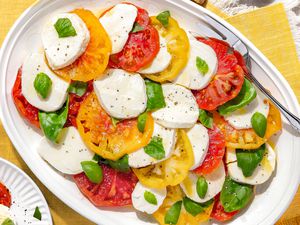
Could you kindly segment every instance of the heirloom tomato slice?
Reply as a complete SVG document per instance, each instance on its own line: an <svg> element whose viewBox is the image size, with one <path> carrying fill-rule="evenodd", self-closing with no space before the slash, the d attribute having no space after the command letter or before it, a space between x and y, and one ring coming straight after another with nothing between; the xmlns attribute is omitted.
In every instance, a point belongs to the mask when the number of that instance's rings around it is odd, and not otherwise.
<svg viewBox="0 0 300 225"><path fill-rule="evenodd" d="M106 165L102 164L103 179L100 184L95 184L90 181L87 176L83 173L73 176L75 182L80 190L95 206L100 207L123 206L132 205L131 195L138 180L132 171L126 172L120 172Z"/></svg>
<svg viewBox="0 0 300 225"><path fill-rule="evenodd" d="M212 218L220 222L223 222L231 220L239 211L230 212L225 212L224 208L221 203L220 198L220 194L219 194L215 197L215 201L211 215L211 219Z"/></svg>
<svg viewBox="0 0 300 225"><path fill-rule="evenodd" d="M114 68L118 68L126 70L132 72L137 72L137 71L151 63L158 53L160 48L159 35L157 30L150 24L150 20L147 11L143 9L136 6L138 10L138 14L135 23L139 24L143 28L141 31L130 33L126 44L121 52L111 55L109 62L109 67Z"/></svg>
<svg viewBox="0 0 300 225"><path fill-rule="evenodd" d="M174 186L182 182L188 174L189 170L193 164L194 160L193 152L192 147L185 131L183 130L178 130L178 136L177 141L174 152L170 158L166 160L156 164L141 168L133 168L133 171L137 176L140 182L144 185L151 188L162 188L170 185Z"/></svg>
<svg viewBox="0 0 300 225"><path fill-rule="evenodd" d="M179 201L182 201L184 195L179 185L175 186L169 186L167 189L167 195L163 203L160 207L153 215L160 225L165 225L165 216L168 211L171 207L174 204ZM208 207L204 208L204 211L200 213L195 216L187 212L182 204L180 213L177 224L175 225L198 225L205 221L209 220L211 212L213 207L213 203L208 206Z"/></svg>
<svg viewBox="0 0 300 225"><path fill-rule="evenodd" d="M119 122L115 127L113 124L112 119L104 110L101 106L96 95L93 91L81 104L78 115L76 120L78 129L81 136L86 145L93 151L105 159L116 160L123 156L139 149L147 145L151 139L154 127L154 121L150 114L147 115L146 125L143 134L138 130L137 119L124 120Z"/></svg>
<svg viewBox="0 0 300 225"><path fill-rule="evenodd" d="M74 63L62 69L54 71L55 73L67 81L74 80L82 81L86 82L94 79L100 76L104 71L107 67L110 53L111 53L111 43L109 37L96 16L92 12L88 10L82 9L77 9L71 12L76 14L83 20L87 27L90 33L90 41L86 50Z"/></svg>
<svg viewBox="0 0 300 225"><path fill-rule="evenodd" d="M208 129L209 139L209 146L208 151L205 158L203 162L199 167L194 170L195 173L202 175L209 174L213 172L220 164L224 156L225 152L225 138L221 131L220 131L218 127L214 126L213 129Z"/></svg>
<svg viewBox="0 0 300 225"><path fill-rule="evenodd" d="M226 147L237 149L256 149L266 142L270 137L282 129L282 125L281 116L279 111L273 104L269 102L269 113L267 119L267 127L264 139L258 136L253 129L236 129L229 124L225 119L216 112L213 112L214 122L224 135L225 137Z"/></svg>
<svg viewBox="0 0 300 225"><path fill-rule="evenodd" d="M155 17L151 17L151 22L154 27L159 31L160 35L166 39L167 43L168 52L172 55L172 59L167 69L159 73L156 74L144 75L148 78L157 82L171 81L176 78L186 65L188 61L189 56L189 52L190 46L188 37L185 31L181 28L176 20L171 17L169 19L168 27L164 27Z"/></svg>
<svg viewBox="0 0 300 225"><path fill-rule="evenodd" d="M11 205L11 195L9 191L6 186L1 183L0 184L0 204L6 206L6 207L10 207Z"/></svg>

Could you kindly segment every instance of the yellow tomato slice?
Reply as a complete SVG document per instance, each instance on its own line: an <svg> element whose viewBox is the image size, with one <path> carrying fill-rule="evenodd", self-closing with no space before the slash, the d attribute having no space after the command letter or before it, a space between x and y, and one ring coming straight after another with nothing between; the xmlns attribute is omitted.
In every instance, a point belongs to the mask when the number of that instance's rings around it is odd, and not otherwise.
<svg viewBox="0 0 300 225"><path fill-rule="evenodd" d="M269 102L270 107L268 116L267 121L267 127L264 139L258 136L253 129L244 129L238 130L229 125L217 112L214 112L214 122L219 128L225 136L226 142L226 147L235 149L239 148L244 149L256 149L264 143L273 135L282 129L281 115L278 109L274 105Z"/></svg>
<svg viewBox="0 0 300 225"><path fill-rule="evenodd" d="M151 188L161 188L165 187L169 185L174 186L182 182L188 174L189 170L193 164L194 160L193 152L192 147L185 131L180 129L178 132L178 137L174 152L170 158L160 163L142 168L132 169L137 176L140 182L144 185Z"/></svg>
<svg viewBox="0 0 300 225"><path fill-rule="evenodd" d="M167 212L171 207L172 205L178 201L182 200L184 196L179 186L170 187L167 188L167 195L162 205L161 206L153 215L160 225L165 225L164 219ZM181 211L178 221L176 225L198 225L202 222L209 220L213 207L214 204L209 205L206 209L205 207L205 211L195 216L192 215L186 211L183 205L182 204Z"/></svg>
<svg viewBox="0 0 300 225"><path fill-rule="evenodd" d="M54 71L55 73L61 77L66 80L76 80L85 82L96 78L100 76L104 71L106 69L111 51L111 43L109 37L97 18L91 11L83 9L77 9L72 12L78 15L85 23L90 33L90 41L86 50L74 63L62 69Z"/></svg>
<svg viewBox="0 0 300 225"><path fill-rule="evenodd" d="M105 159L117 160L126 154L133 152L147 145L151 139L154 127L154 121L150 114L148 114L144 132L143 134L138 130L137 123L137 119L133 119L121 121L115 126L113 126L111 118L102 108L97 98L96 94L93 91L83 102L80 107L78 115L76 119L78 129L81 136L86 145L93 151Z"/></svg>
<svg viewBox="0 0 300 225"><path fill-rule="evenodd" d="M182 70L186 65L188 61L189 56L189 52L190 46L188 37L186 33L183 29L179 27L178 22L174 19L170 17L168 26L164 27L155 17L151 17L151 22L154 27L159 31L160 35L166 39L167 43L168 52L171 54L172 58L171 62L167 69L159 73L155 74L145 75L149 79L159 82L170 81L177 77Z"/></svg>

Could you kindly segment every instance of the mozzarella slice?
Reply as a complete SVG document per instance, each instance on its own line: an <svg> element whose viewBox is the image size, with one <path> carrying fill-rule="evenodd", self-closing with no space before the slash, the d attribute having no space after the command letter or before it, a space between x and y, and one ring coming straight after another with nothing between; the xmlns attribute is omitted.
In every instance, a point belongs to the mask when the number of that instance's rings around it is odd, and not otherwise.
<svg viewBox="0 0 300 225"><path fill-rule="evenodd" d="M125 45L128 39L130 33L132 29L137 16L137 9L135 6L128 4L117 4L117 5L113 7L110 11L106 12L100 19L100 22L108 34L110 38L112 45L112 54L118 53L121 52Z"/></svg>
<svg viewBox="0 0 300 225"><path fill-rule="evenodd" d="M230 125L237 129L245 129L252 128L251 119L253 115L256 111L261 113L267 118L269 111L269 105L267 100L257 89L257 95L255 99L250 103L246 106L229 114L224 116L224 119L229 122Z"/></svg>
<svg viewBox="0 0 300 225"><path fill-rule="evenodd" d="M63 135L58 144L53 143L49 141L46 137L43 137L39 143L37 148L38 152L42 158L48 162L56 169L61 172L65 174L77 174L83 172L81 165L81 161L89 161L93 159L94 153L89 150L84 143L81 138L76 128L72 127L63 129Z"/></svg>
<svg viewBox="0 0 300 225"><path fill-rule="evenodd" d="M0 224L3 224L4 221L9 218L9 219L13 219L11 217L9 208L1 204L0 205Z"/></svg>
<svg viewBox="0 0 300 225"><path fill-rule="evenodd" d="M201 165L207 153L209 145L209 138L207 129L201 124L195 124L194 127L193 127L188 130L187 131L187 135L189 139L193 149L194 157L194 164L191 168L190 170L194 170L196 168Z"/></svg>
<svg viewBox="0 0 300 225"><path fill-rule="evenodd" d="M215 51L209 46L199 41L190 38L190 54L188 64L174 82L181 85L193 90L200 90L206 87L213 78L217 70L218 66L218 60ZM208 72L205 74L201 74L198 70L196 64L196 60L198 56L207 63L208 67Z"/></svg>
<svg viewBox="0 0 300 225"><path fill-rule="evenodd" d="M144 186L139 182L136 185L134 190L132 194L132 199L133 207L139 211L145 212L146 213L151 214L158 210L161 205L166 197L167 192L165 188L160 189L148 188ZM147 201L144 196L145 192L149 192L153 194L155 197L157 201L157 204L152 204Z"/></svg>
<svg viewBox="0 0 300 225"><path fill-rule="evenodd" d="M110 69L112 70L107 70L105 75L99 79L94 81L94 88L102 106L109 115L115 118L122 119L134 118L145 111L147 103L146 86L144 81L142 77L138 74L133 73L129 73L123 70L117 69Z"/></svg>
<svg viewBox="0 0 300 225"><path fill-rule="evenodd" d="M161 72L165 70L169 65L172 59L172 57L170 53L168 51L166 39L164 37L160 36L160 49L158 53L151 64L145 68L141 69L139 72L139 73L144 74L152 74Z"/></svg>
<svg viewBox="0 0 300 225"><path fill-rule="evenodd" d="M82 19L78 15L71 13L62 13L54 16L45 24L42 34L42 40L48 62L51 68L55 70L63 68L71 64L77 60L85 51L89 43L90 39L90 34L88 29L86 25ZM60 38L54 26L58 20L63 18L67 18L71 21L72 25L76 31L76 36L72 36L68 37Z"/></svg>
<svg viewBox="0 0 300 225"><path fill-rule="evenodd" d="M206 194L204 198L202 199L198 196L196 188L198 177L196 174L190 172L188 176L180 185L186 195L193 200L201 203L205 202L209 200L218 194L222 189L226 174L223 162L221 162L218 168L211 173L207 175L204 175L205 178L208 184L208 189Z"/></svg>
<svg viewBox="0 0 300 225"><path fill-rule="evenodd" d="M231 163L227 164L228 172L231 178L235 181L252 185L256 185L261 184L265 182L270 178L272 174L275 169L276 161L276 154L270 145L266 143L266 152L264 156L262 161L255 170L251 177L245 177L242 172L241 168L237 165L235 150L231 151L231 154L235 157L235 161Z"/></svg>
<svg viewBox="0 0 300 225"><path fill-rule="evenodd" d="M181 86L173 84L163 84L162 87L165 100L166 104L166 107L158 110L152 113L153 118L161 125L168 128L191 128L196 122L198 118L199 113L197 104L195 99L191 91Z"/></svg>
<svg viewBox="0 0 300 225"><path fill-rule="evenodd" d="M22 93L26 99L29 103L37 108L47 112L55 111L61 108L65 102L67 97L67 92L69 85L69 83L61 79L57 76L50 70L45 62L44 55L39 53L34 53L27 57L23 65L22 70ZM36 91L34 87L34 82L37 74L44 73L51 79L52 83L52 87L50 93L46 99L41 98Z"/></svg>
<svg viewBox="0 0 300 225"><path fill-rule="evenodd" d="M156 123L154 125L153 137L158 137L162 138L164 150L165 152L165 156L162 160L158 160L154 158L153 158L144 151L144 148L142 148L133 153L129 154L128 162L130 167L137 168L143 167L157 163L163 161L167 159L171 156L173 148L174 148L176 140L176 131L175 129L171 129L165 128Z"/></svg>

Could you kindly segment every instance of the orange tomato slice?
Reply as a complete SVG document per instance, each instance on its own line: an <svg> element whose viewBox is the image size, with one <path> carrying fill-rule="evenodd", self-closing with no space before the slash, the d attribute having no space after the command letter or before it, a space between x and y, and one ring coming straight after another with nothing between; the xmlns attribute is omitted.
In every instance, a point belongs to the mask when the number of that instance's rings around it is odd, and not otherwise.
<svg viewBox="0 0 300 225"><path fill-rule="evenodd" d="M179 185L175 186L169 186L167 189L167 195L163 203L160 207L153 215L160 225L165 225L164 219L167 212L175 202L183 200L184 195ZM195 216L192 215L186 211L183 205L181 206L181 210L180 215L178 221L176 225L198 225L202 222L209 220L213 207L213 203L203 210L204 211Z"/></svg>
<svg viewBox="0 0 300 225"><path fill-rule="evenodd" d="M107 67L111 50L111 43L109 37L97 18L91 11L83 9L77 9L71 12L76 14L83 20L87 27L90 33L90 41L86 50L74 63L62 69L54 71L55 73L67 81L71 80L75 80L87 82L100 76L104 71Z"/></svg>
<svg viewBox="0 0 300 225"><path fill-rule="evenodd" d="M269 102L270 107L269 112L267 119L267 127L264 139L258 136L253 129L244 129L238 130L233 127L227 122L217 112L213 112L214 122L225 136L226 143L226 147L235 149L239 148L244 149L256 149L263 144L273 135L282 129L282 125L281 116L279 111L274 105Z"/></svg>
<svg viewBox="0 0 300 225"><path fill-rule="evenodd" d="M154 121L150 114L148 114L144 132L143 134L138 130L137 123L137 119L133 119L121 121L115 127L112 123L112 119L102 108L97 98L96 94L93 91L82 103L76 120L79 132L86 145L93 151L105 159L117 160L126 154L133 152L145 146L149 143L153 133L154 125Z"/></svg>

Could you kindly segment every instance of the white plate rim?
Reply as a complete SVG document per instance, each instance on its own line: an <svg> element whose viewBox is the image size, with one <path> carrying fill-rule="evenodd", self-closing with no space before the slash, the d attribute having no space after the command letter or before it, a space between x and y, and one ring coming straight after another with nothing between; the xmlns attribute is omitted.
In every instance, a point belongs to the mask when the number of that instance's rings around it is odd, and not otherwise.
<svg viewBox="0 0 300 225"><path fill-rule="evenodd" d="M300 109L298 101L289 84L272 63L245 37L235 28L217 15L189 0L163 0L178 7L182 7L183 6L191 11L200 11L220 22L242 40L249 48L252 54L251 56L262 66L272 73L277 75L274 77L275 83L280 83L284 89L284 96L287 97L286 102L289 110L291 110L295 115L300 116ZM83 216L93 221L95 221L96 214L88 214L84 212L84 208L79 206L74 206L76 201L74 201L56 190L55 185L51 184L47 181L47 177L40 175L39 172L35 166L30 164L31 160L29 155L27 155L21 151L22 147L22 144L14 139L14 132L6 121L2 119L8 114L3 107L0 107L0 117L4 127L9 137L24 160L33 172L43 183L53 193L59 198L73 209ZM12 35L17 27L22 25L22 21L31 13L33 14L38 11L37 7L42 7L52 1L50 0L41 0L36 2L25 11L14 24L7 35L7 36L2 45L0 52L0 64L4 61L5 56L4 55L6 49L9 45L10 38L14 39ZM286 198L281 208L275 217L270 218L266 224L271 224L276 222L284 212L292 201L295 194L297 192L298 186L294 185L293 187L289 187L287 191L289 198ZM111 220L107 217L101 217L101 224L111 224ZM298 184L300 180L300 171L296 171L298 172L293 174L294 179L296 179ZM1 90L1 102L6 93L3 87ZM297 157L293 160L298 160L300 165L300 154L296 152ZM0 68L0 74L2 74L4 68ZM296 142L299 147L300 144L300 140ZM297 167L292 169L298 169ZM267 217L264 222L268 219Z"/></svg>
<svg viewBox="0 0 300 225"><path fill-rule="evenodd" d="M45 198L45 197L40 189L34 181L22 170L19 167L7 160L2 158L0 158L0 164L4 164L9 167L18 172L24 179L28 181L34 190L39 196L39 197L46 209L46 214L48 215L49 221L46 222L50 222L50 224L48 225L53 225L52 215L51 214L49 206ZM2 184L6 185L5 183Z"/></svg>

